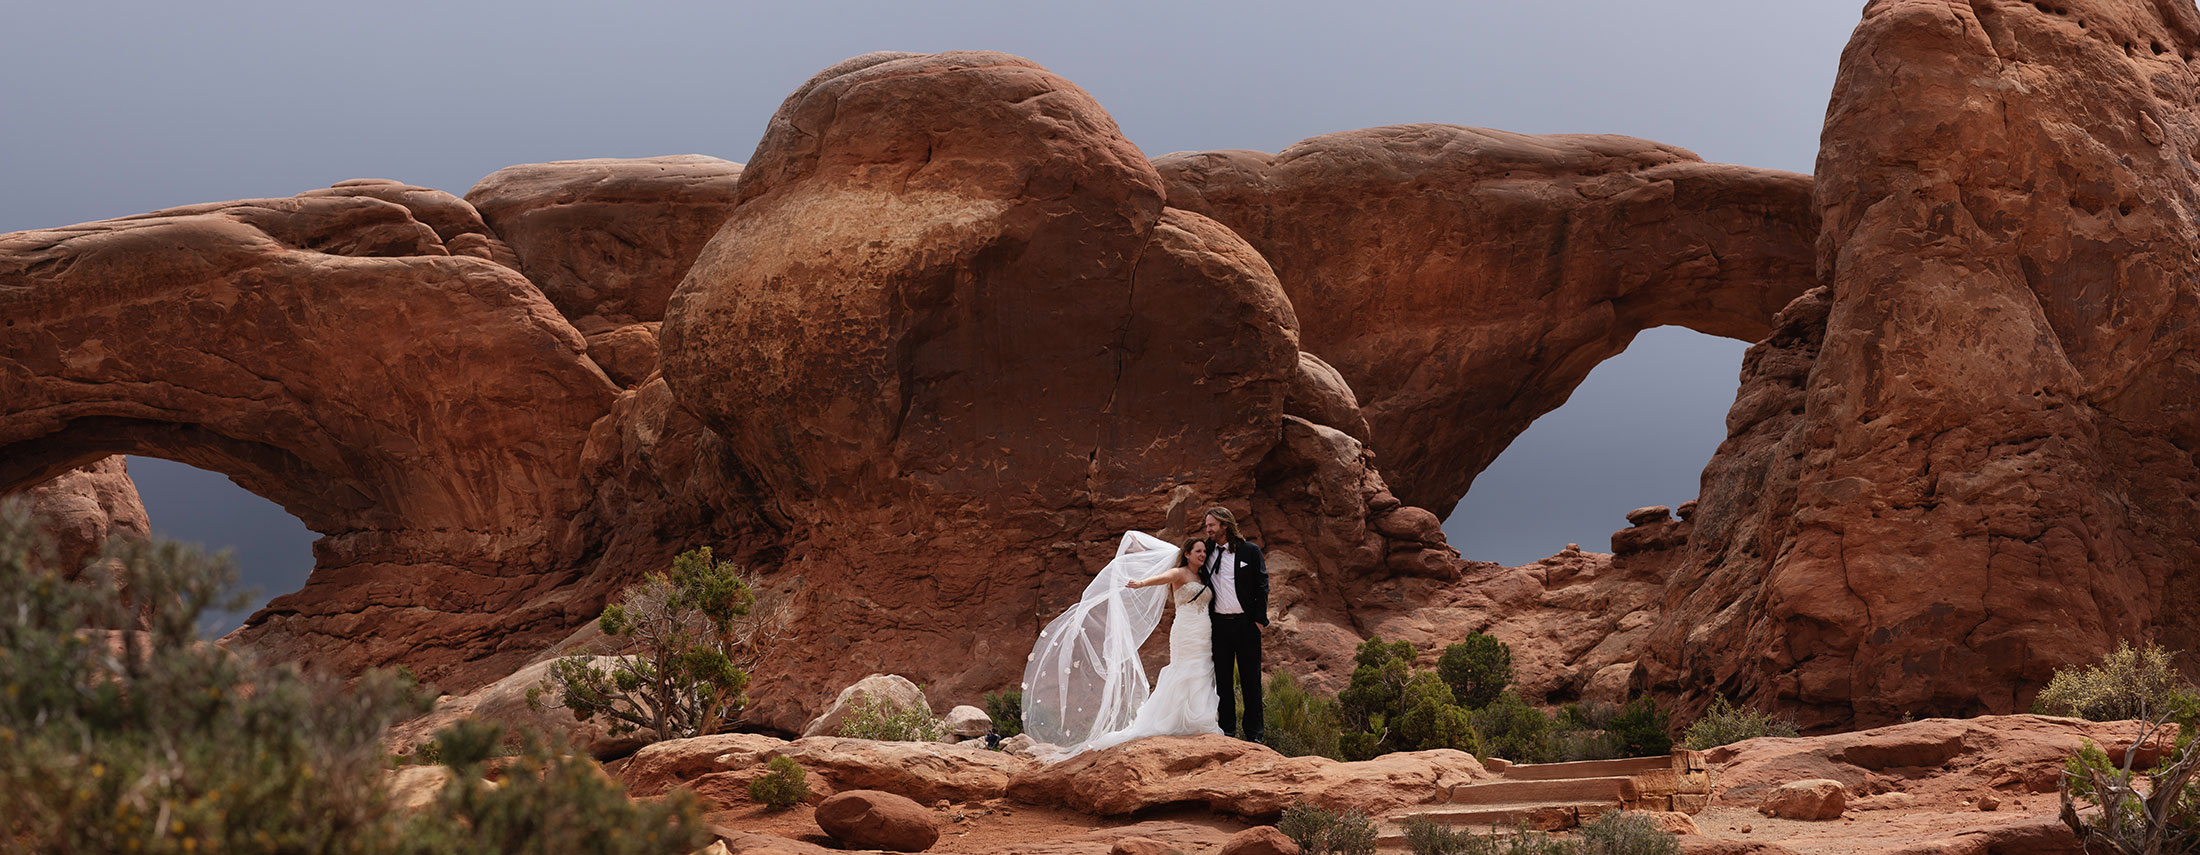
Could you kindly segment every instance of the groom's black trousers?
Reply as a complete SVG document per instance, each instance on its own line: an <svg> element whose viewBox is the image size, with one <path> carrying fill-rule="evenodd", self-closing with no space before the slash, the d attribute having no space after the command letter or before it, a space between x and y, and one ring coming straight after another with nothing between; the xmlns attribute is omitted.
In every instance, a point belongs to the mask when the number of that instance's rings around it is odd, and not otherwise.
<svg viewBox="0 0 2200 855"><path fill-rule="evenodd" d="M1260 625L1246 614L1228 615L1212 615L1213 664L1218 695L1218 723L1223 733L1229 735L1236 731L1236 687L1233 682L1241 683L1244 697L1244 733L1247 740L1258 741L1262 738L1265 724L1261 683L1262 677Z"/></svg>

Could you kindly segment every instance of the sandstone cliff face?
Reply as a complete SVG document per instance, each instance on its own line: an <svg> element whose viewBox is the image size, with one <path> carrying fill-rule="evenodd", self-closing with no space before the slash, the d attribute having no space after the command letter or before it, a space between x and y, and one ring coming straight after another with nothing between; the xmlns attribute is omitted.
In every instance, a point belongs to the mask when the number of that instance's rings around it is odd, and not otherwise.
<svg viewBox="0 0 2200 855"><path fill-rule="evenodd" d="M1752 341L1764 336L1773 314L1812 283L1812 240L1818 228L1808 176L1703 161L1686 150L1630 137L1527 134L1421 123L1311 137L1276 154L1224 151L1172 155L1157 161L1170 205L1210 216L1243 236L1273 267L1303 325L1301 348L1332 364L1359 397L1387 480L1403 503L1447 514L1479 473L1536 418L1560 406L1596 364L1621 352L1642 329L1670 324Z"/></svg>
<svg viewBox="0 0 2200 855"><path fill-rule="evenodd" d="M1211 219L1163 205L1160 176L1086 92L1024 59L991 53L880 54L862 56L823 71L786 100L744 173L737 207L673 296L663 330L664 371L673 396L705 420L769 496L769 514L788 531L783 572L803 578L804 639L781 675L795 697L821 695L866 672L900 672L966 696L1013 681L1039 625L1077 595L1122 531L1180 519L1204 503L1262 507L1261 467L1295 431L1337 431L1285 415L1285 407L1349 421L1358 416L1349 390L1324 387L1318 361L1302 365L1291 306L1261 255ZM1352 505L1342 538L1304 547L1279 584L1312 584L1312 567L1350 574L1379 573L1391 548L1366 522L1381 479L1353 478L1334 503ZM1285 468L1358 464L1362 450L1302 448ZM765 704L758 717L799 721L792 711ZM1406 551L1427 551L1417 529ZM1282 521L1260 514L1255 532Z"/></svg>
<svg viewBox="0 0 2200 855"><path fill-rule="evenodd" d="M116 527L136 526L121 473L64 474L117 453L153 453L227 474L321 531L312 580L251 619L230 641L343 670L400 662L458 689L500 677L592 618L619 586L697 544L750 563L799 613L797 636L764 674L752 721L792 729L854 677L890 670L960 698L1011 685L1039 626L1075 597L1125 528L1183 534L1206 504L1233 506L1271 557L1271 663L1335 690L1367 634L1438 648L1478 629L1514 644L1526 693L1554 701L1654 688L1698 705L1714 691L1800 711L1811 726L2016 708L2053 669L2134 637L2200 645L2200 619L2188 614L2200 513L2195 506L2194 235L2198 14L2110 0L2056 6L1887 0L1868 6L1835 90L1818 178L1703 163L1683 150L1624 137L1534 137L1450 126L1399 126L1314 138L1276 155L1219 151L1148 162L1088 94L1031 62L997 53L869 54L826 69L786 100L748 166L697 156L513 166L460 197L386 181L355 181L289 198L219 203L0 238L0 492L37 487ZM1459 561L1438 519L1512 437L1642 329L1668 323L1757 339L1697 509L1677 522L1646 513L1602 555L1571 550L1522 569Z"/></svg>
<svg viewBox="0 0 2200 855"><path fill-rule="evenodd" d="M2008 711L2026 702L2057 665L2090 659L2119 640L2154 634L2176 647L2200 642L2190 609L2200 516L2193 503L2200 381L2189 357L2196 343L2195 175L2200 18L2189 5L2106 0L2045 4L1884 0L1870 5L1843 58L1818 162L1819 278L1829 289L1821 305L1798 307L1792 334L1754 360L1729 424L1735 433L1711 465L1691 574L1674 592L1703 584L1705 595L1676 597L1658 637L1654 685L1755 695L1804 712L1807 724L1878 723L1907 714Z"/></svg>

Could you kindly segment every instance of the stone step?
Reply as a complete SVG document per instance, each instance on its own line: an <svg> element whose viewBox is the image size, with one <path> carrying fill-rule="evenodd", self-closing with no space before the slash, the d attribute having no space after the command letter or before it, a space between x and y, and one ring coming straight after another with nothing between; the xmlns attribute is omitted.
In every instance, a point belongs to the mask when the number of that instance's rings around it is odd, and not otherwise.
<svg viewBox="0 0 2200 855"><path fill-rule="evenodd" d="M1511 765L1500 773L1505 780L1547 780L1577 778L1632 776L1659 773L1671 774L1675 760L1669 756Z"/></svg>
<svg viewBox="0 0 2200 855"><path fill-rule="evenodd" d="M1448 804L1455 806L1505 805L1511 804L1589 802L1616 804L1635 800L1640 792L1633 776L1598 777L1518 780L1501 780L1454 786L1449 793Z"/></svg>

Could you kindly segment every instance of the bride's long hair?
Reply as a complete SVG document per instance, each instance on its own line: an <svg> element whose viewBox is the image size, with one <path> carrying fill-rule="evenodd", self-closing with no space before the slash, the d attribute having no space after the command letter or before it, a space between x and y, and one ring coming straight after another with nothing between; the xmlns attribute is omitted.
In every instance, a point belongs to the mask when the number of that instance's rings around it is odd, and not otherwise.
<svg viewBox="0 0 2200 855"><path fill-rule="evenodd" d="M1201 568L1192 566L1190 555L1194 545L1205 547L1205 542L1202 538L1194 537L1186 540L1180 545L1176 567L1194 567L1195 573ZM1205 592L1205 587L1203 583L1201 589L1192 594L1192 599L1196 599L1201 594Z"/></svg>

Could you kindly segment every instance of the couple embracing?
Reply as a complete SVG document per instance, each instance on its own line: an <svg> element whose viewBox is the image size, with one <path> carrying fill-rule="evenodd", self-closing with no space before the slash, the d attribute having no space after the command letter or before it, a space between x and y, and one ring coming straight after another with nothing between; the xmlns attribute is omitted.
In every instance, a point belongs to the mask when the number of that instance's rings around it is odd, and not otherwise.
<svg viewBox="0 0 2200 855"><path fill-rule="evenodd" d="M1217 505L1202 515L1204 538L1190 540L1180 547L1136 531L1125 534L1115 557L1088 586L1079 602L1044 628L1026 667L1024 686L1025 726L1037 739L1066 747L1069 754L1109 747L1145 736L1232 733L1236 728L1238 687L1243 686L1244 738L1260 742L1264 723L1261 693L1261 630L1267 620L1268 580L1263 551L1241 536L1232 512ZM1157 625L1165 602L1176 608L1169 632L1169 662L1149 689L1138 649Z"/></svg>

